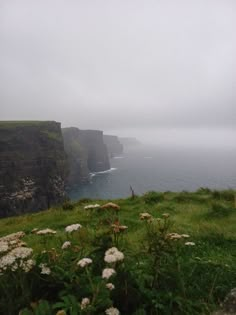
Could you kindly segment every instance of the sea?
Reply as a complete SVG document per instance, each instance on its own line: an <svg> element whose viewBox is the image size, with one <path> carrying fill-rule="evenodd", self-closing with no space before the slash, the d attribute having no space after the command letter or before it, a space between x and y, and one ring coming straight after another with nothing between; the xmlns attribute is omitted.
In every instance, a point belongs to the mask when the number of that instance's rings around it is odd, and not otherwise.
<svg viewBox="0 0 236 315"><path fill-rule="evenodd" d="M141 195L148 191L194 191L202 187L207 187L213 189L236 189L236 148L212 148L174 147L170 147L150 145L140 145L132 147L127 147L121 156L116 156L111 159L111 169L103 172L95 173L90 174L90 183L79 185L67 193L72 200L78 200L82 198L103 199L114 199L126 197L131 195L130 185L136 195Z"/></svg>

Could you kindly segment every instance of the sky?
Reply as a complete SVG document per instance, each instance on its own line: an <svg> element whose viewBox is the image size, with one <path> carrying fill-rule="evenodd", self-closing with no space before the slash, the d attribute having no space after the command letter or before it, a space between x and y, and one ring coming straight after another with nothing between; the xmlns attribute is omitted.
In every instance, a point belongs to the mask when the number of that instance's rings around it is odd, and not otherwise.
<svg viewBox="0 0 236 315"><path fill-rule="evenodd" d="M230 0L63 0L0 0L0 120L54 120L62 122L62 127L74 126L84 129L97 129L114 134L135 136L153 141L196 141L200 142L205 140L230 144L235 143L236 131L236 0Z"/></svg>

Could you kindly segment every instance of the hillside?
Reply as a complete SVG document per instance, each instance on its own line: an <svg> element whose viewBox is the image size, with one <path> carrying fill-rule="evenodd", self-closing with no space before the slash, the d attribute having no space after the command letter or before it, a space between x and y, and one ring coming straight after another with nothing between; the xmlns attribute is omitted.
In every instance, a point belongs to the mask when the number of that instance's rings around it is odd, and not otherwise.
<svg viewBox="0 0 236 315"><path fill-rule="evenodd" d="M47 211L17 217L13 217L0 220L0 236L23 230L25 236L21 238L33 251L27 259L32 258L31 266L24 271L24 258L20 257L18 266L8 264L9 269L3 267L4 259L0 258L1 279L0 292L0 313L7 315L18 314L19 310L25 308L20 314L118 314L117 308L121 314L133 315L170 314L212 314L229 291L236 286L236 222L235 191L212 191L208 189L201 189L194 193L161 193L151 192L141 196L113 201L117 206L98 207L109 202L102 200L83 200L74 203L68 202L61 207L52 208ZM1 249L6 245L6 239L0 239ZM36 234L39 230L48 228L53 229L47 231ZM7 253L2 251L0 254L2 258ZM14 272L7 270L13 268Z"/></svg>

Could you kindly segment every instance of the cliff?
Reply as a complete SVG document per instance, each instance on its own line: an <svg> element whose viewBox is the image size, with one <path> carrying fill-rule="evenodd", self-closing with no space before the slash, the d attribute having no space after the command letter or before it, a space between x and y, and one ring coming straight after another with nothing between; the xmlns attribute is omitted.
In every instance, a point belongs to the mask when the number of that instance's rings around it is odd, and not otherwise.
<svg viewBox="0 0 236 315"><path fill-rule="evenodd" d="M96 130L81 130L74 127L64 128L62 130L64 141L65 151L66 151L69 168L69 174L66 181L67 185L71 186L82 183L89 180L89 172L96 172L108 170L110 166L109 158L107 148L103 141L103 132Z"/></svg>
<svg viewBox="0 0 236 315"><path fill-rule="evenodd" d="M0 122L0 215L1 217L19 214L45 209L64 200L65 157L65 155L61 130L60 123L52 121L45 122L35 121L30 122L26 121L16 122Z"/></svg>
<svg viewBox="0 0 236 315"><path fill-rule="evenodd" d="M62 131L64 142L64 146L67 158L68 168L68 175L66 178L66 185L71 186L82 183L87 182L89 178L88 159L88 153L86 147L82 143L82 134L79 129L74 127L64 128L63 127Z"/></svg>
<svg viewBox="0 0 236 315"><path fill-rule="evenodd" d="M120 142L117 136L109 135L104 135L103 138L105 144L106 144L110 157L113 157L117 155L121 155L123 152L123 146Z"/></svg>

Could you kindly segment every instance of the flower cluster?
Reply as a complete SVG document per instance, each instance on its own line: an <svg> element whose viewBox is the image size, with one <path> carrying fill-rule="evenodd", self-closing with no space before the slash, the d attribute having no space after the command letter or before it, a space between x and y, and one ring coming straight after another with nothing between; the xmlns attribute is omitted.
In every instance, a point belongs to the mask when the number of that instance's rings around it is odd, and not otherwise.
<svg viewBox="0 0 236 315"><path fill-rule="evenodd" d="M46 265L48 264L43 264L42 262L39 266L41 269L41 274L49 275L51 273L51 269Z"/></svg>
<svg viewBox="0 0 236 315"><path fill-rule="evenodd" d="M176 240L174 241L187 238L191 237L187 234L183 234L173 233L169 233L166 235L167 239L174 240Z"/></svg>
<svg viewBox="0 0 236 315"><path fill-rule="evenodd" d="M116 271L112 268L105 268L102 273L102 278L105 279L109 279L112 275L116 273Z"/></svg>
<svg viewBox="0 0 236 315"><path fill-rule="evenodd" d="M38 235L43 235L54 234L58 233L56 231L49 228L45 228L47 229L44 229L36 231L37 236Z"/></svg>
<svg viewBox="0 0 236 315"><path fill-rule="evenodd" d="M66 249L70 247L71 246L71 242L69 241L65 241L61 247L61 249Z"/></svg>
<svg viewBox="0 0 236 315"><path fill-rule="evenodd" d="M110 283L107 283L106 286L106 288L110 290L110 291L114 289L115 289L115 288L114 284Z"/></svg>
<svg viewBox="0 0 236 315"><path fill-rule="evenodd" d="M100 205L98 204L91 205L93 204L89 205L88 205L83 208L86 210L91 209L95 209L100 207Z"/></svg>
<svg viewBox="0 0 236 315"><path fill-rule="evenodd" d="M31 259L28 258L32 255L33 250L32 249L27 247L22 247L26 245L23 241L22 243L21 238L26 234L23 232L17 232L0 238L0 254L4 254L0 257L0 274L4 274L2 273L9 269L12 271L15 271L20 268L21 269L26 272L30 271L34 265L36 263Z"/></svg>
<svg viewBox="0 0 236 315"><path fill-rule="evenodd" d="M105 253L104 261L108 263L117 263L115 262L122 261L124 258L124 254L117 249L116 247L111 247L113 248L108 249Z"/></svg>
<svg viewBox="0 0 236 315"><path fill-rule="evenodd" d="M140 219L143 220L148 220L152 218L152 215L146 212L144 213L140 213Z"/></svg>
<svg viewBox="0 0 236 315"><path fill-rule="evenodd" d="M118 221L111 225L112 228L114 233L117 233L122 232L128 229L128 227L124 225L120 225L119 221Z"/></svg>
<svg viewBox="0 0 236 315"><path fill-rule="evenodd" d="M86 297L87 298L83 298L80 305L82 310L86 308L87 308L87 307L90 303L90 299Z"/></svg>
<svg viewBox="0 0 236 315"><path fill-rule="evenodd" d="M105 314L107 315L119 315L120 313L118 309L113 307L110 308L105 311Z"/></svg>
<svg viewBox="0 0 236 315"><path fill-rule="evenodd" d="M92 259L88 258L84 258L80 260L79 261L77 264L79 266L83 268L91 264L92 263Z"/></svg>
<svg viewBox="0 0 236 315"><path fill-rule="evenodd" d="M71 232L75 231L79 230L82 226L79 224L71 224L73 225L68 225L65 229L66 232L69 233L73 233Z"/></svg>
<svg viewBox="0 0 236 315"><path fill-rule="evenodd" d="M103 209L113 209L117 211L118 210L120 210L120 206L114 203L110 202L109 203L105 203L107 204L101 206L100 208Z"/></svg>

